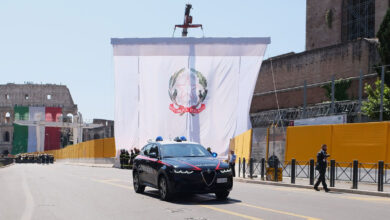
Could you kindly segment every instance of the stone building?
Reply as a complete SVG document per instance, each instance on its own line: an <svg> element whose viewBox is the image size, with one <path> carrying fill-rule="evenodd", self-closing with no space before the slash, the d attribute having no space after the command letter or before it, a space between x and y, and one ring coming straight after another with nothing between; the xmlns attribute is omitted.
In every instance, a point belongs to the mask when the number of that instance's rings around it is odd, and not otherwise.
<svg viewBox="0 0 390 220"><path fill-rule="evenodd" d="M251 107L251 118L254 129L253 155L258 158L264 157L267 140L267 127L277 120L282 121L283 126L288 125L288 121L305 117L314 117L332 114L338 114L355 111L359 111L359 106L356 101L358 97L360 73L362 72L363 84L367 83L371 84L379 77L372 67L380 61L377 49L378 42L375 36L390 4L390 0L342 0L338 1L332 0L306 0L306 51L299 53L289 53L264 60L257 80ZM337 111L333 112L329 111L329 99L323 86L331 83L332 77L336 79L348 79L351 83L347 93L350 100L342 102L337 102ZM284 143L283 134L285 134L282 128L277 128L279 132L276 137L277 154L283 159ZM309 115L303 114L304 96L304 85L306 81L306 100L307 108L313 110ZM355 116L348 121L355 121ZM282 110L277 111L278 107Z"/></svg>
<svg viewBox="0 0 390 220"><path fill-rule="evenodd" d="M62 113L64 120L69 120L78 113L77 105L75 105L69 90L65 85L45 84L34 84L30 83L22 84L17 84L9 83L4 85L0 85L0 154L6 150L11 153L13 144L12 142L14 138L14 127L13 123L15 119L15 111L14 113L15 106L34 107L57 107L62 109Z"/></svg>
<svg viewBox="0 0 390 220"><path fill-rule="evenodd" d="M86 141L96 139L109 138L114 137L114 122L113 120L97 119L93 119L93 124L99 124L103 126L101 127L90 129L83 129L83 141Z"/></svg>

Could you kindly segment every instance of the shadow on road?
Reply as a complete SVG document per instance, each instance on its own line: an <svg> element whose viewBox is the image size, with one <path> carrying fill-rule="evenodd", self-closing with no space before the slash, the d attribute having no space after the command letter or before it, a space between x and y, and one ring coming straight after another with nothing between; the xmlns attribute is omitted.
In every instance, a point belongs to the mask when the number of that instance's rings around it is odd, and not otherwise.
<svg viewBox="0 0 390 220"><path fill-rule="evenodd" d="M178 204L183 205L192 205L196 204L205 205L220 205L236 203L241 203L241 200L238 200L230 198L226 200L218 200L214 195L210 194L180 194L175 197L170 203ZM144 195L147 196L157 199L160 199L159 192L158 190L149 190L144 192Z"/></svg>

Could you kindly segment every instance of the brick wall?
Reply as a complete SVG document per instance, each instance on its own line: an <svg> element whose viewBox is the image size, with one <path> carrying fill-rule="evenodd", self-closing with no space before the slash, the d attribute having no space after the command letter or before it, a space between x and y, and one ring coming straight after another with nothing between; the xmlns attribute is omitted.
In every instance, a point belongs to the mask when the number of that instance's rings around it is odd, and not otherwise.
<svg viewBox="0 0 390 220"><path fill-rule="evenodd" d="M342 79L359 76L362 69L365 75L373 72L370 67L379 61L379 56L376 49L376 42L369 40L359 40L351 42L340 44L323 48L272 59L272 64L276 85L276 90L291 89L285 92L282 91L278 92L278 99L281 108L295 107L303 105L303 88L290 89L297 87L302 87L306 79L308 85L327 82L331 80L333 74L336 79ZM251 113L277 108L276 107L275 95L271 92L274 90L272 76L270 59L263 62L256 84L254 96L252 102ZM328 100L325 96L325 90L319 87L310 87L307 92L307 100L308 104L320 103ZM358 97L358 80L353 81L349 92L351 97ZM364 82L372 83L376 78L366 78Z"/></svg>

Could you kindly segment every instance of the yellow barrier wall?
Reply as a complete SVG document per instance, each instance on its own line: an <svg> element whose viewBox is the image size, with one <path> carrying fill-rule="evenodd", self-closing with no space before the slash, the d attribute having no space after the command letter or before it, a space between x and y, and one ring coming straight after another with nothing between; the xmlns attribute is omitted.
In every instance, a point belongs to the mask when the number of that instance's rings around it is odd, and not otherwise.
<svg viewBox="0 0 390 220"><path fill-rule="evenodd" d="M116 153L115 142L114 138L108 138L104 139L92 140L68 146L64 148L58 150L54 150L46 151L43 153L53 154L56 159L82 158L106 158L115 157Z"/></svg>
<svg viewBox="0 0 390 220"><path fill-rule="evenodd" d="M363 163L377 163L380 159L390 164L390 123L386 122L376 122L374 123L362 123L331 125L307 126L288 127L287 132L286 153L285 160L290 160L294 158L298 161L307 161L311 159L316 159L316 154L320 149L322 144L328 144L328 152L331 156L330 159L334 159L339 162L351 162L354 160L358 160Z"/></svg>
<svg viewBox="0 0 390 220"><path fill-rule="evenodd" d="M307 161L311 159L315 159L316 155L320 148L322 144L327 144L329 148L329 154L331 154L332 132L332 127L325 125L320 125L318 126L306 126L288 127L287 130L286 151L285 156L286 160L290 160L294 158L298 161Z"/></svg>
<svg viewBox="0 0 390 220"><path fill-rule="evenodd" d="M251 155L252 135L252 129L249 130L233 138L233 141L230 142L234 143L234 150L237 157L238 158L246 158L247 161L250 161L247 159L249 159Z"/></svg>

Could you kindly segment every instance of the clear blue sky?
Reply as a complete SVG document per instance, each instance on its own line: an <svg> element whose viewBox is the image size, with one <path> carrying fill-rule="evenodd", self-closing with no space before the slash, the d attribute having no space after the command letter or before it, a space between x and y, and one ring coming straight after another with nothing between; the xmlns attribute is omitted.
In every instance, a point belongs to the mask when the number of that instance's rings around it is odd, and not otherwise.
<svg viewBox="0 0 390 220"><path fill-rule="evenodd" d="M70 90L74 100L85 119L100 118L114 119L114 84L111 37L171 37L174 25L183 21L185 3L192 2L194 9L192 13L195 23L200 23L204 25L206 37L271 37L272 43L268 49L266 57L278 55L292 51L299 52L304 50L305 42L305 20L306 0L206 0L56 0L0 0L0 85L8 82L21 83L25 82L66 84ZM189 36L198 37L202 36L201 30L190 30ZM175 34L180 37L180 29Z"/></svg>

